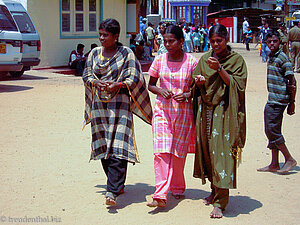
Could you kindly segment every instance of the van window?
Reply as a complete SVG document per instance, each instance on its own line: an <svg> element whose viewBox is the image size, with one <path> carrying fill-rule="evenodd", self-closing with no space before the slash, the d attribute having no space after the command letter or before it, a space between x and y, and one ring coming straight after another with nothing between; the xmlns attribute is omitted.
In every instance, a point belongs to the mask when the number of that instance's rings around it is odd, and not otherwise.
<svg viewBox="0 0 300 225"><path fill-rule="evenodd" d="M0 30L13 31L18 31L18 30L15 23L8 10L5 6L1 5L0 8Z"/></svg>
<svg viewBox="0 0 300 225"><path fill-rule="evenodd" d="M12 14L17 23L21 33L36 33L36 31L33 24L28 15L26 12L12 12Z"/></svg>

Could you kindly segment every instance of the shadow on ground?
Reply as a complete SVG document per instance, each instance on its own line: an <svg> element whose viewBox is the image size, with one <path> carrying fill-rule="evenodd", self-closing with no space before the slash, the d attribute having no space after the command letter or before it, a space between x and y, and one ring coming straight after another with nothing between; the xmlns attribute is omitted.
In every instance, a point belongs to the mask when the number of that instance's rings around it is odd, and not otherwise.
<svg viewBox="0 0 300 225"><path fill-rule="evenodd" d="M156 187L143 183L138 183L134 185L126 185L125 189L125 193L119 196L117 200L117 206L111 207L107 207L109 213L114 214L118 213L118 210L135 203L144 203L146 208L147 201L146 196L154 193ZM248 214L258 208L262 207L262 203L259 201L251 198L247 196L231 196L229 204L225 212L224 213L224 217L235 217L241 214ZM171 210L177 206L181 201L186 200L198 200L203 199L209 195L210 193L206 191L198 189L187 189L184 196L180 199L176 199L169 193L167 202L167 206L164 208L155 208L147 213L154 215L160 213L165 213ZM97 191L97 193L102 193L100 194L105 195L106 189L105 191L106 185L96 185L95 187L103 189L101 191ZM103 200L104 202L104 195Z"/></svg>
<svg viewBox="0 0 300 225"><path fill-rule="evenodd" d="M13 92L24 91L34 88L32 87L25 86L13 85L4 85L0 84L0 93L9 92Z"/></svg>
<svg viewBox="0 0 300 225"><path fill-rule="evenodd" d="M230 196L229 204L224 212L224 217L236 217L241 214L248 214L253 211L257 209L262 207L263 205L261 202L255 199L253 199L248 196Z"/></svg>
<svg viewBox="0 0 300 225"><path fill-rule="evenodd" d="M39 80L48 79L47 77L43 77L37 76L27 75L25 74L18 78L14 78L7 74L0 74L0 81L9 81L16 80L14 81L23 80Z"/></svg>
<svg viewBox="0 0 300 225"><path fill-rule="evenodd" d="M118 210L135 203L140 203L145 202L145 208L146 206L146 196L149 195L153 194L155 190L155 187L144 183L137 183L134 185L126 185L124 194L120 195L117 199L117 205L114 207L108 207L108 212L113 214L118 213L117 209ZM104 190L98 191L96 193L100 193L104 196L106 192L106 185L96 185L95 187L103 189ZM103 200L104 202L104 198L103 196Z"/></svg>
<svg viewBox="0 0 300 225"><path fill-rule="evenodd" d="M300 167L298 166L293 167L289 172L288 172L284 174L279 174L277 173L275 174L282 175L284 176L285 175L290 175L295 174L300 171ZM283 167L284 163L279 163L281 169Z"/></svg>

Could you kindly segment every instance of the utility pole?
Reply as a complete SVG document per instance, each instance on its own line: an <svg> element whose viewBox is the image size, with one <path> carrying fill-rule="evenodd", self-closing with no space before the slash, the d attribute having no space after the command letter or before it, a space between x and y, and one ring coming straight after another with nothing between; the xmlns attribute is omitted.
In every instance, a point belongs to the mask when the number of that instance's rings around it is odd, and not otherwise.
<svg viewBox="0 0 300 225"><path fill-rule="evenodd" d="M285 18L288 17L289 12L288 11L288 0L284 0L284 14Z"/></svg>

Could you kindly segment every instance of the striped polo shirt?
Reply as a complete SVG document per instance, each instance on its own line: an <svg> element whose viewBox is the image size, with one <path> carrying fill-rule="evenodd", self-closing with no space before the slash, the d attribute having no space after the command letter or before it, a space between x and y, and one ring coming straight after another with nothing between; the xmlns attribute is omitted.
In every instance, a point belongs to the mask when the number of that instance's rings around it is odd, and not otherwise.
<svg viewBox="0 0 300 225"><path fill-rule="evenodd" d="M287 76L290 75L294 75L293 70L292 64L286 54L282 52L283 51L279 49L274 55L269 55L269 58L267 66L267 86L269 94L268 97L268 103L275 104L284 105L288 105L289 101L290 101L290 96L287 91Z"/></svg>

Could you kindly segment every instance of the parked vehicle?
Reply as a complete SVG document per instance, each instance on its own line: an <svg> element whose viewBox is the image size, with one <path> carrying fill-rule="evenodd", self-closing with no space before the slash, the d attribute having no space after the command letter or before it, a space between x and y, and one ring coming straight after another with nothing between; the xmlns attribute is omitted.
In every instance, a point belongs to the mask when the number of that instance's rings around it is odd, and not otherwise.
<svg viewBox="0 0 300 225"><path fill-rule="evenodd" d="M41 44L40 37L28 13L21 3L19 2L8 0L3 1L9 10L17 24L18 28L22 35L23 46L23 50L21 63L24 65L21 71L11 71L11 75L16 77L20 77L26 70L30 70L32 66L37 66L40 61L40 56Z"/></svg>
<svg viewBox="0 0 300 225"><path fill-rule="evenodd" d="M22 35L19 31L14 19L6 6L2 0L0 0L0 72L10 71L15 72L20 72L23 68L23 64L21 63L23 47L22 39Z"/></svg>
<svg viewBox="0 0 300 225"><path fill-rule="evenodd" d="M292 14L292 17L295 17L295 21L298 21L299 23L300 19L300 10L298 10Z"/></svg>

